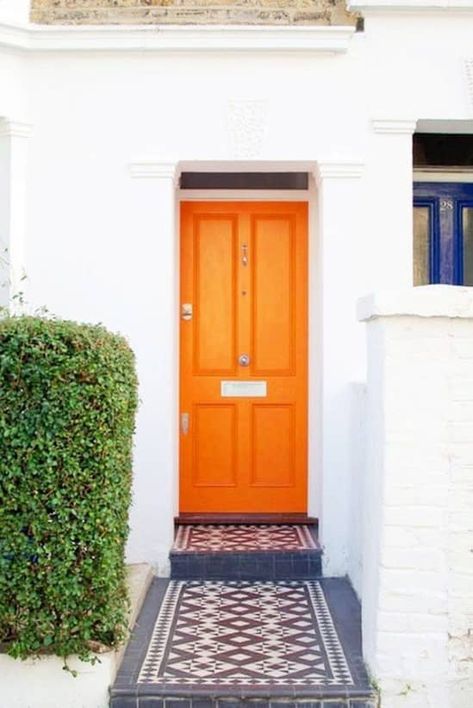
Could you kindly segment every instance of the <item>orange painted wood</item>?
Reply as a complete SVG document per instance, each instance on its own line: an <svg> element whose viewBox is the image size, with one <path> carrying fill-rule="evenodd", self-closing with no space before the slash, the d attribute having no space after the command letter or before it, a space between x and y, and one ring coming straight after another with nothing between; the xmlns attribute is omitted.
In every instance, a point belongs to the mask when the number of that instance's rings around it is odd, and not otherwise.
<svg viewBox="0 0 473 708"><path fill-rule="evenodd" d="M298 202L184 202L181 206L181 303L193 304L193 317L190 321L180 320L180 410L190 414L188 434L180 433L180 513L305 513L307 509L307 268L307 204ZM267 381L267 396L238 398L221 396L221 381ZM250 355L250 366L239 366L238 357L244 353ZM246 250L249 259L245 267L242 257Z"/></svg>

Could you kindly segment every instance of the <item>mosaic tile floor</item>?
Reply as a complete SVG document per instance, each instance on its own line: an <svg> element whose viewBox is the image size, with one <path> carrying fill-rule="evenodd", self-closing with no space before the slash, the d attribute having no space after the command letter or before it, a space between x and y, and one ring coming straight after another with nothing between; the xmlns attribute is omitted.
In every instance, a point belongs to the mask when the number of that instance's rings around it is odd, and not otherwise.
<svg viewBox="0 0 473 708"><path fill-rule="evenodd" d="M353 679L321 585L318 581L247 582L243 581L171 581L155 623L148 649L138 676L138 684L172 687L290 687L353 686Z"/></svg>
<svg viewBox="0 0 473 708"><path fill-rule="evenodd" d="M305 525L184 525L178 527L173 552L230 552L241 551L245 552L270 551L286 551L314 549L318 547L309 527Z"/></svg>

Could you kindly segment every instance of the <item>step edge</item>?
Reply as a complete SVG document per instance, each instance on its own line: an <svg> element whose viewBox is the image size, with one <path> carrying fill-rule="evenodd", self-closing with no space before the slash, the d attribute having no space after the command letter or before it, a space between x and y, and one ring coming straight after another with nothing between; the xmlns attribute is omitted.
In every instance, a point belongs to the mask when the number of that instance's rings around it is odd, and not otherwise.
<svg viewBox="0 0 473 708"><path fill-rule="evenodd" d="M287 550L251 550L241 551L237 550L221 551L212 551L190 550L185 549L181 550L172 548L169 552L169 558L178 557L183 557L198 558L206 556L213 558L228 558L236 556L241 557L250 557L254 559L255 556L271 557L284 559L294 556L299 557L304 554L318 557L323 555L324 552L322 547L319 545L315 548Z"/></svg>
<svg viewBox="0 0 473 708"><path fill-rule="evenodd" d="M171 699L185 699L196 698L200 700L240 700L244 698L252 700L286 701L290 699L291 701L330 700L340 699L349 700L376 700L379 694L372 688L355 687L351 688L345 687L341 688L335 687L330 691L325 687L321 687L319 691L313 689L305 691L291 692L290 687L285 693L282 689L274 693L262 691L258 693L251 690L236 691L232 693L212 686L212 690L203 690L196 687L190 687L182 689L174 689L167 687L152 687L145 685L122 687L111 686L110 691L110 697L121 697Z"/></svg>
<svg viewBox="0 0 473 708"><path fill-rule="evenodd" d="M175 525L186 525L201 524L224 525L228 524L243 525L248 525L252 524L263 525L305 525L318 527L318 521L317 517L310 516L303 514L300 515L296 514L240 514L236 513L222 514L182 513L174 517L174 521Z"/></svg>

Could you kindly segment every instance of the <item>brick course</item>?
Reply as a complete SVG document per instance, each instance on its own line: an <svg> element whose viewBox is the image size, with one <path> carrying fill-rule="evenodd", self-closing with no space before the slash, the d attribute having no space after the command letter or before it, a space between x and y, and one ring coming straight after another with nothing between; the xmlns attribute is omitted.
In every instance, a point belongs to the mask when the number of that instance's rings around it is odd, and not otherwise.
<svg viewBox="0 0 473 708"><path fill-rule="evenodd" d="M346 10L346 3L342 0L32 0L31 20L39 24L229 24L314 25L356 25L357 15Z"/></svg>

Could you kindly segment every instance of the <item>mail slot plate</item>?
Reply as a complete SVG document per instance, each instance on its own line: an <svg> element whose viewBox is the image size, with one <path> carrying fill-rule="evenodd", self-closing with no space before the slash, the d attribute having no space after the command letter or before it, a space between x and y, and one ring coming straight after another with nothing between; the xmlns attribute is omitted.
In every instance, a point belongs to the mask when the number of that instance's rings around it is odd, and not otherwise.
<svg viewBox="0 0 473 708"><path fill-rule="evenodd" d="M267 381L221 381L221 397L267 397Z"/></svg>

